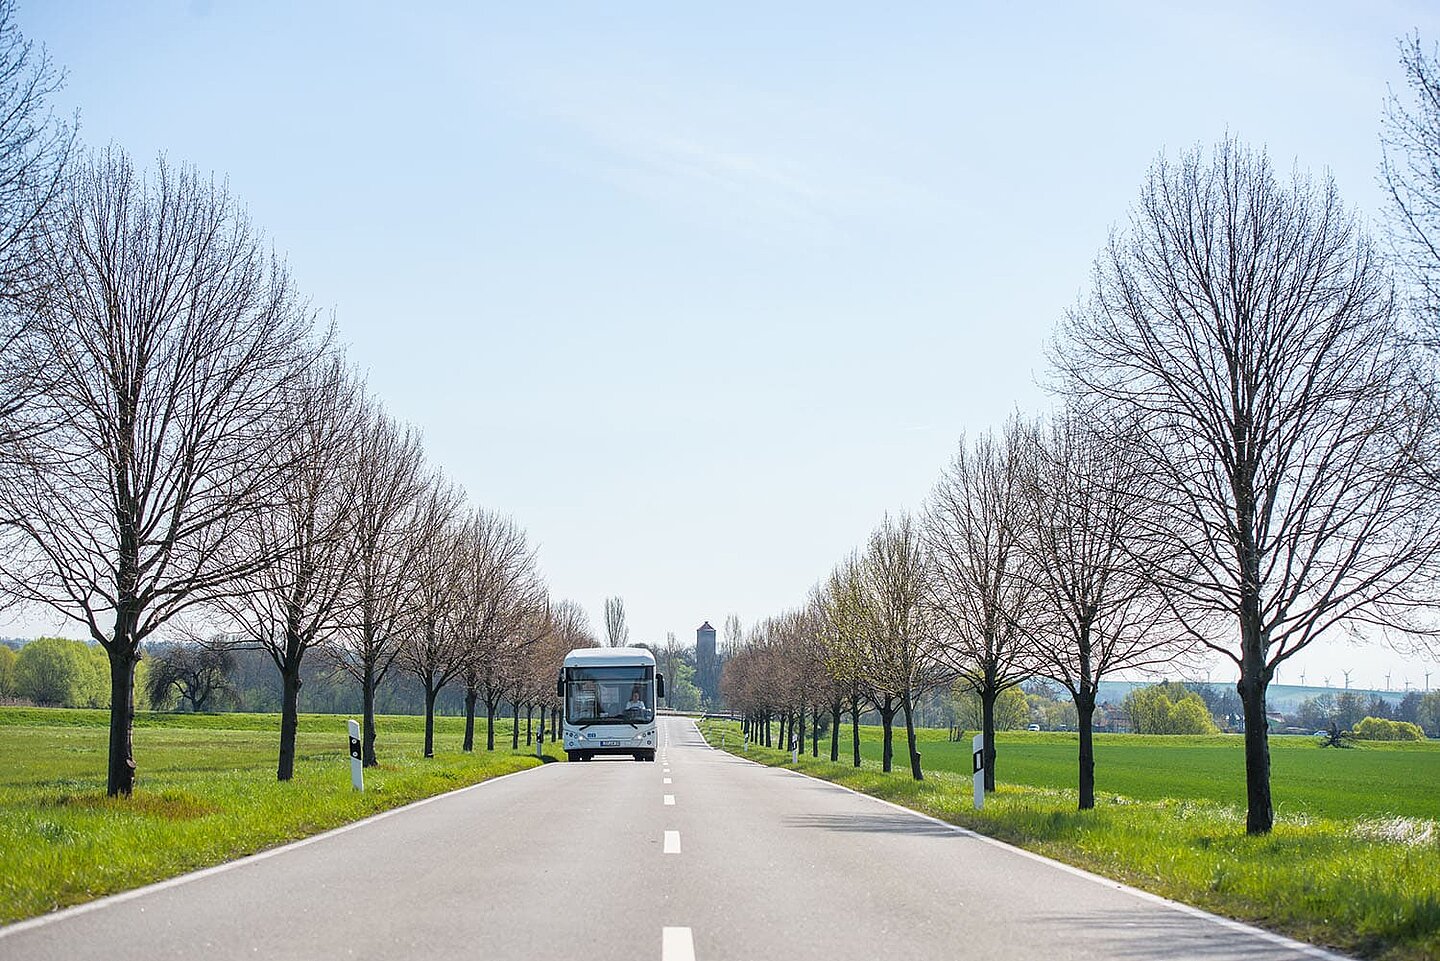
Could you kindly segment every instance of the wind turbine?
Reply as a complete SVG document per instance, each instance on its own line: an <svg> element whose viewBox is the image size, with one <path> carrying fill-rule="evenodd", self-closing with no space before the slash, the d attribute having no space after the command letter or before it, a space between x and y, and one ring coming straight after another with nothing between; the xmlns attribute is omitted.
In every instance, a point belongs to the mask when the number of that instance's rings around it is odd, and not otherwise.
<svg viewBox="0 0 1440 961"><path fill-rule="evenodd" d="M1391 689L1391 672L1387 671L1386 678L1386 690L1388 693Z"/></svg>
<svg viewBox="0 0 1440 961"><path fill-rule="evenodd" d="M1428 693L1430 689L1429 679L1430 681L1431 672L1426 670L1425 675L1425 691Z"/></svg>
<svg viewBox="0 0 1440 961"><path fill-rule="evenodd" d="M1306 672L1302 670L1301 675L1301 682L1302 688L1306 683Z"/></svg>
<svg viewBox="0 0 1440 961"><path fill-rule="evenodd" d="M1324 684L1326 688L1331 688L1331 680L1332 680L1331 676L1324 676Z"/></svg>
<svg viewBox="0 0 1440 961"><path fill-rule="evenodd" d="M1350 687L1350 679L1353 669L1348 670L1343 670L1342 672L1345 678L1345 688L1347 691Z"/></svg>

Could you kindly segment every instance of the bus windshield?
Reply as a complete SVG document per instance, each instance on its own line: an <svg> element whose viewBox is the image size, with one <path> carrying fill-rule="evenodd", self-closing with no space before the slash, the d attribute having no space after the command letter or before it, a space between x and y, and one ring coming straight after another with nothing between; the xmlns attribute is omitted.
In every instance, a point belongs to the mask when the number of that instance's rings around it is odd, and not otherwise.
<svg viewBox="0 0 1440 961"><path fill-rule="evenodd" d="M569 722L581 725L600 723L648 723L654 718L654 692L653 668L644 666L626 666L622 667L567 668L566 718Z"/></svg>

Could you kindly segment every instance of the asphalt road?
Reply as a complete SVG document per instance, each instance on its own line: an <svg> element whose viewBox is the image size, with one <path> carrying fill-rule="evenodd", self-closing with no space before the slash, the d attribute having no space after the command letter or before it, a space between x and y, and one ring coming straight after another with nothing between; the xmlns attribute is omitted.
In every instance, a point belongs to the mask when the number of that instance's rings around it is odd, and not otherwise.
<svg viewBox="0 0 1440 961"><path fill-rule="evenodd" d="M579 959L583 961L732 961L951 958L1000 959L1184 959L1265 961L1335 956L1173 905L798 774L757 765L707 747L689 720L665 719L660 761L553 764L463 790L259 856L0 930L0 959L321 959Z"/></svg>

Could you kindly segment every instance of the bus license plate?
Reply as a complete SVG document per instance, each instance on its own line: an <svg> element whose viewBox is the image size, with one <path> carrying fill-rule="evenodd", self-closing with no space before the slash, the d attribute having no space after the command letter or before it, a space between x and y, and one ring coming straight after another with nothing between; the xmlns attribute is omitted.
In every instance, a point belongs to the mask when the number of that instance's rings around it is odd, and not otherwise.
<svg viewBox="0 0 1440 961"><path fill-rule="evenodd" d="M620 746L621 742L617 740L601 740L601 747L611 747Z"/></svg>

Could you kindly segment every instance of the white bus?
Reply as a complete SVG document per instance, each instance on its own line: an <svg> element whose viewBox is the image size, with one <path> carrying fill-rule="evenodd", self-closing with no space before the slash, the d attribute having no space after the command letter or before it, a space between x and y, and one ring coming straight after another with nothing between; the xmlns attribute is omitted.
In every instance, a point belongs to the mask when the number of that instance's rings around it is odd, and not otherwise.
<svg viewBox="0 0 1440 961"><path fill-rule="evenodd" d="M557 694L564 702L563 742L569 761L589 760L598 755L632 755L636 761L655 761L657 737L655 715L657 697L664 697L664 677L657 672L654 656L644 648L589 648L573 650L565 657L557 685Z"/></svg>

